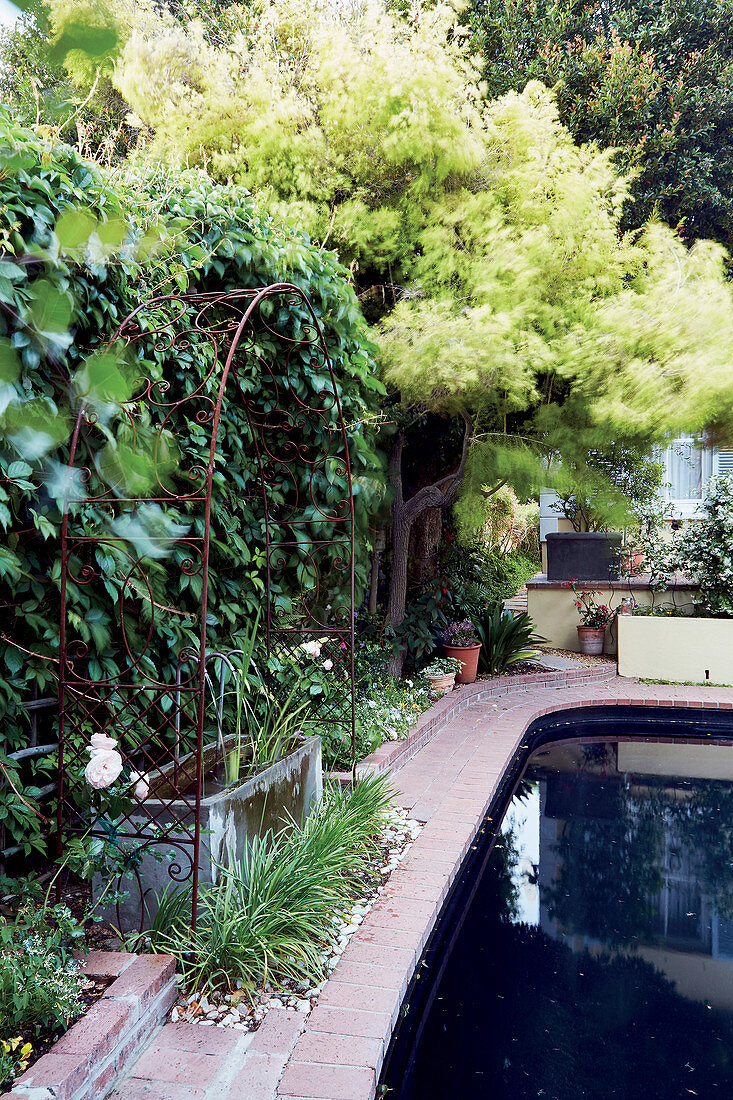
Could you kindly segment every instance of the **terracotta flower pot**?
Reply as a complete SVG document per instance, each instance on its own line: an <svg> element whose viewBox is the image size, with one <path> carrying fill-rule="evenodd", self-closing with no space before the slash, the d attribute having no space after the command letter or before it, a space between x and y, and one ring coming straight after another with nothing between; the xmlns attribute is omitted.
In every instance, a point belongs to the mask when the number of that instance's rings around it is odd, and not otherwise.
<svg viewBox="0 0 733 1100"><path fill-rule="evenodd" d="M577 627L579 646L579 650L580 654L597 655L603 653L606 627L594 627L579 625Z"/></svg>
<svg viewBox="0 0 733 1100"><path fill-rule="evenodd" d="M455 658L461 662L462 668L457 674L456 679L456 683L472 683L476 680L479 653L481 648L480 644L473 646L461 647L444 644L445 653L446 657Z"/></svg>
<svg viewBox="0 0 733 1100"><path fill-rule="evenodd" d="M432 691L441 695L447 693L452 690L455 684L456 677L456 673L447 673L443 674L427 675Z"/></svg>

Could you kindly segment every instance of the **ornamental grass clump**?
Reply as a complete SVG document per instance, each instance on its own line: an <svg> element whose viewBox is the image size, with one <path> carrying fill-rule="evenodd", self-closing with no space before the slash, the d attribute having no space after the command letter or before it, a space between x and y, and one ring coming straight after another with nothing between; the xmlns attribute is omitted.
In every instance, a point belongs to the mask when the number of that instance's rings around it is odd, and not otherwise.
<svg viewBox="0 0 733 1100"><path fill-rule="evenodd" d="M274 984L287 979L313 984L325 977L327 949L336 939L335 920L360 891L360 882L376 849L376 840L392 798L392 789L382 775L359 780L352 790L329 789L317 811L302 825L279 833L270 831L250 842L242 858L219 868L219 882L199 890L197 929L191 930L188 894L181 890L166 892L150 936L152 950L173 954L180 966L187 986L193 990L231 990L238 986L251 995L268 981Z"/></svg>

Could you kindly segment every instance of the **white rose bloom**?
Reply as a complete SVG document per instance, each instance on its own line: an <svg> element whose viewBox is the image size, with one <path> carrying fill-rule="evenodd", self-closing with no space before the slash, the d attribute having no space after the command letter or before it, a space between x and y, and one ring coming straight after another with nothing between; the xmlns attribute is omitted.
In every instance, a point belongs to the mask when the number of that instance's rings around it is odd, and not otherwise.
<svg viewBox="0 0 733 1100"><path fill-rule="evenodd" d="M314 640L304 643L302 648L310 657L316 658L320 656L321 650L321 644Z"/></svg>
<svg viewBox="0 0 733 1100"><path fill-rule="evenodd" d="M323 663L323 667L326 671L330 671L333 667L333 661L330 659L326 659Z"/></svg>
<svg viewBox="0 0 733 1100"><path fill-rule="evenodd" d="M116 751L118 742L114 739L105 734L97 733L91 736L88 751L92 754L103 751Z"/></svg>
<svg viewBox="0 0 733 1100"><path fill-rule="evenodd" d="M121 756L117 751L107 750L105 751L95 751L86 766L84 774L89 785L95 789L103 789L109 787L119 776L123 767L123 761Z"/></svg>
<svg viewBox="0 0 733 1100"><path fill-rule="evenodd" d="M141 800L145 799L149 795L150 789L150 785L147 776L132 769L130 776L131 783L135 784L134 789L135 797Z"/></svg>

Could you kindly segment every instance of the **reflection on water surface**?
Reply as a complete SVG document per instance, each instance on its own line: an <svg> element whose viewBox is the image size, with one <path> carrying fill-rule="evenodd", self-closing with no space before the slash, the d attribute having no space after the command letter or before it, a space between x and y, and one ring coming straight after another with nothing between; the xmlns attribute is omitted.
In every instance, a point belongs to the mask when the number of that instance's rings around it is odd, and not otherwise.
<svg viewBox="0 0 733 1100"><path fill-rule="evenodd" d="M388 1097L410 1100L465 1098L575 1100L671 1100L692 1097L733 1097L733 747L608 741L554 746L536 753L503 823L503 831L453 943L419 1033L408 1070L400 1082L387 1079Z"/></svg>

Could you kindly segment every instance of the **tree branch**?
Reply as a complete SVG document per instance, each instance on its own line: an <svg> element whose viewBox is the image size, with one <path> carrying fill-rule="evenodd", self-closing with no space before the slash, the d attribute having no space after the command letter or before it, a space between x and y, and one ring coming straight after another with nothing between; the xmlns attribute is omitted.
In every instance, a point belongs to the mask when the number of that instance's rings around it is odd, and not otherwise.
<svg viewBox="0 0 733 1100"><path fill-rule="evenodd" d="M412 523L416 517L429 507L446 508L455 502L465 469L472 435L472 423L467 413L461 412L465 424L461 457L458 468L451 474L431 485L425 486L419 490L407 501L400 505L400 518L407 523Z"/></svg>

